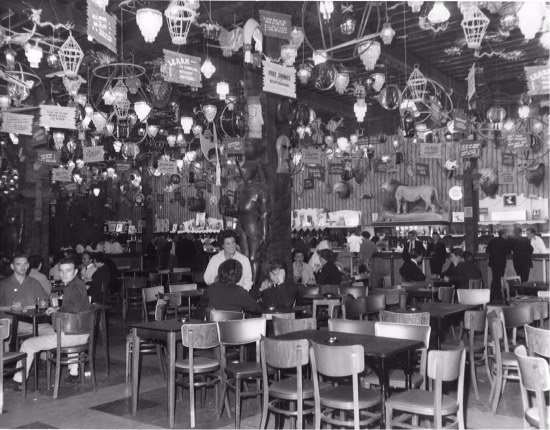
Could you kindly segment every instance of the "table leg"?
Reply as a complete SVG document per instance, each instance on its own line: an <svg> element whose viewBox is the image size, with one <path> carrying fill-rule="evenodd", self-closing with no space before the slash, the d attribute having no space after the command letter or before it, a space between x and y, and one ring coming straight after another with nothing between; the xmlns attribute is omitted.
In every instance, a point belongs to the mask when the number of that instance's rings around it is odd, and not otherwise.
<svg viewBox="0 0 550 430"><path fill-rule="evenodd" d="M35 354L34 361L33 360L34 378L34 391L37 392L38 390L38 363L40 355L41 354ZM38 324L36 318L33 318L33 335L34 337L38 336Z"/></svg>
<svg viewBox="0 0 550 430"><path fill-rule="evenodd" d="M140 350L140 339L137 333L137 329L134 328L132 332L132 415L136 416L137 412L139 390L139 372Z"/></svg>
<svg viewBox="0 0 550 430"><path fill-rule="evenodd" d="M385 402L388 395L389 379L384 359L376 357L375 362L374 370L377 375L379 379L380 393L381 409L380 428L385 428L385 421L386 417L385 412Z"/></svg>
<svg viewBox="0 0 550 430"><path fill-rule="evenodd" d="M412 390L412 371L413 373L412 364L412 357L414 353L414 351L409 350L407 353L407 365L405 370L406 386L408 390Z"/></svg>
<svg viewBox="0 0 550 430"><path fill-rule="evenodd" d="M10 337L9 350L14 352L18 351L17 344L18 321L18 318L14 317L12 317L11 330Z"/></svg>
<svg viewBox="0 0 550 430"><path fill-rule="evenodd" d="M174 428L175 418L175 372L176 350L176 332L169 332L167 341L168 355L167 371L168 375L168 403L169 425L170 428ZM189 389L193 389L192 387Z"/></svg>
<svg viewBox="0 0 550 430"><path fill-rule="evenodd" d="M441 348L441 340L443 328L442 318L437 318L437 349L440 350Z"/></svg>
<svg viewBox="0 0 550 430"><path fill-rule="evenodd" d="M100 330L102 339L102 343L103 349L106 368L106 374L109 375L110 373L109 345L109 343L107 328L106 313L106 309L102 307L100 314Z"/></svg>
<svg viewBox="0 0 550 430"><path fill-rule="evenodd" d="M188 299L188 319L191 320L191 296L189 296Z"/></svg>

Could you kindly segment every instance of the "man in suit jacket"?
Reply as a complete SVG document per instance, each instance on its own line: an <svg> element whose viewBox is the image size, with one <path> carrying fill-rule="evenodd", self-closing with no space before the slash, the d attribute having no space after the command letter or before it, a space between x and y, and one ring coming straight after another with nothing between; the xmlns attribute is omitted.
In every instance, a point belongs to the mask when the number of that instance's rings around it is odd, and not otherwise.
<svg viewBox="0 0 550 430"><path fill-rule="evenodd" d="M440 240L440 236L437 232L433 232L432 236L433 242L428 244L427 249L427 254L430 258L430 267L432 275L440 275L442 270L443 265L447 258L447 251L444 243Z"/></svg>
<svg viewBox="0 0 550 430"><path fill-rule="evenodd" d="M489 254L489 260L488 264L492 271L491 294L491 302L500 301L502 300L501 293L501 277L504 276L506 264L506 255L510 253L510 242L508 239L509 232L505 229L500 229L498 232L498 237L494 237L489 241L486 249L486 253Z"/></svg>
<svg viewBox="0 0 550 430"><path fill-rule="evenodd" d="M426 251L421 241L417 239L417 234L415 230L411 230L408 234L408 241L405 243L402 255L403 260L406 261L411 260L411 253L414 249L417 255L425 255Z"/></svg>
<svg viewBox="0 0 550 430"><path fill-rule="evenodd" d="M453 283L457 289L469 289L469 281L473 279L482 279L482 273L473 260L473 255L467 251L463 252L461 248L454 248L451 252L451 260L455 267L449 275L444 277L445 281Z"/></svg>
<svg viewBox="0 0 550 430"><path fill-rule="evenodd" d="M522 227L514 227L514 235L511 240L511 248L513 255L513 264L515 272L521 278L521 282L527 282L529 277L530 268L532 267L532 260L533 248L528 238L522 236Z"/></svg>
<svg viewBox="0 0 550 430"><path fill-rule="evenodd" d="M418 253L413 249L409 256L411 257L409 260L405 260L402 266L399 270L401 276L405 282L420 281L425 281L426 278L420 267L423 257L423 253Z"/></svg>

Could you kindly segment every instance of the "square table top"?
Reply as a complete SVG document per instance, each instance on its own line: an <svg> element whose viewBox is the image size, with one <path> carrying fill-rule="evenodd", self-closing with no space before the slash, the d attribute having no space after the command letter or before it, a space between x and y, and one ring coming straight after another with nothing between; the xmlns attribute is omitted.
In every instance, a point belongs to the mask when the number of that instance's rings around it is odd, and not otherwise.
<svg viewBox="0 0 550 430"><path fill-rule="evenodd" d="M11 310L5 311L6 314L15 317L19 319L36 319L40 322L45 321L49 321L52 316L46 314L45 310L37 310L34 308L28 309L17 311Z"/></svg>
<svg viewBox="0 0 550 430"><path fill-rule="evenodd" d="M470 305L457 303L435 302L430 302L428 303L423 303L418 305L419 310L422 312L429 312L431 318L440 318L453 315L458 314L467 310L471 310L479 308L480 305Z"/></svg>
<svg viewBox="0 0 550 430"><path fill-rule="evenodd" d="M362 345L366 356L385 358L396 354L423 347L423 342L414 340L391 338L383 337L379 336L355 334L323 330L301 330L273 337L274 339L283 340L292 340L307 339L321 344L339 346ZM332 337L338 340L335 342L329 342L328 339Z"/></svg>

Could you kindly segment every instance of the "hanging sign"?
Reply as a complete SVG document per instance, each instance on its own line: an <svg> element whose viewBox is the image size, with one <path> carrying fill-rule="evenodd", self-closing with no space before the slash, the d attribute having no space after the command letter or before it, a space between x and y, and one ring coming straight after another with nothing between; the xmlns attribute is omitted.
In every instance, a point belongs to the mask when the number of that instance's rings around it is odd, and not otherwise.
<svg viewBox="0 0 550 430"><path fill-rule="evenodd" d="M547 95L550 91L550 69L545 64L544 66L540 66L524 67L525 71L528 88L528 95Z"/></svg>
<svg viewBox="0 0 550 430"><path fill-rule="evenodd" d="M506 141L506 146L508 150L514 150L528 148L530 147L529 135L522 133L507 133L503 136Z"/></svg>
<svg viewBox="0 0 550 430"><path fill-rule="evenodd" d="M132 165L131 163L122 161L117 161L116 164L116 170L119 172L125 172L130 170Z"/></svg>
<svg viewBox="0 0 550 430"><path fill-rule="evenodd" d="M504 185L509 184L513 184L515 181L514 175L511 173L500 173L498 177L498 183Z"/></svg>
<svg viewBox="0 0 550 430"><path fill-rule="evenodd" d="M41 150L37 150L37 163L39 163L45 165L52 165L56 166L60 164L59 157L59 153L56 151Z"/></svg>
<svg viewBox="0 0 550 430"><path fill-rule="evenodd" d="M514 167L515 165L515 158L514 154L508 151L504 151L503 153L502 151L502 165L505 166Z"/></svg>
<svg viewBox="0 0 550 430"><path fill-rule="evenodd" d="M237 155L244 154L245 152L244 142L242 138L224 138L223 140L224 150L225 154L230 155Z"/></svg>
<svg viewBox="0 0 550 430"><path fill-rule="evenodd" d="M342 174L344 171L344 164L342 163L332 163L330 164L329 165L329 174L333 174L338 175Z"/></svg>
<svg viewBox="0 0 550 430"><path fill-rule="evenodd" d="M443 146L438 143L432 144L434 143L420 143L420 153L419 157L422 158L439 159L443 159Z"/></svg>
<svg viewBox="0 0 550 430"><path fill-rule="evenodd" d="M96 146L94 147L84 147L83 150L83 160L85 163L88 162L100 162L104 161L104 156L105 154L103 146Z"/></svg>
<svg viewBox="0 0 550 430"><path fill-rule="evenodd" d="M40 105L40 126L47 128L57 128L73 130L76 129L76 109L73 107L65 107L50 105Z"/></svg>
<svg viewBox="0 0 550 430"><path fill-rule="evenodd" d="M388 164L384 162L384 161L380 159L377 159L373 161L373 169L375 173L386 173L388 169Z"/></svg>
<svg viewBox="0 0 550 430"><path fill-rule="evenodd" d="M97 42L106 47L114 53L117 54L116 39L116 18L105 11L104 9L97 6L93 0L87 0L87 30L88 36L93 38Z"/></svg>
<svg viewBox="0 0 550 430"><path fill-rule="evenodd" d="M303 186L304 190L314 189L314 179L308 178L307 178L303 180L305 181L304 182Z"/></svg>
<svg viewBox="0 0 550 430"><path fill-rule="evenodd" d="M196 88L201 88L201 58L180 53L164 49L164 63L161 67L161 72L165 80L171 82L190 86Z"/></svg>
<svg viewBox="0 0 550 430"><path fill-rule="evenodd" d="M460 109L456 109L453 115L453 119L454 131L458 133L467 133L469 129L469 123L468 118L464 111Z"/></svg>
<svg viewBox="0 0 550 430"><path fill-rule="evenodd" d="M304 148L300 151L302 152L302 160L304 164L313 165L317 165L321 164L321 151L317 149L313 148Z"/></svg>
<svg viewBox="0 0 550 430"><path fill-rule="evenodd" d="M312 179L320 179L324 178L324 176L325 170L323 166L314 166L310 165L307 169L308 169L308 177Z"/></svg>
<svg viewBox="0 0 550 430"><path fill-rule="evenodd" d="M292 98L296 98L296 70L292 67L288 67L280 65L267 61L263 61L263 91L273 93Z"/></svg>
<svg viewBox="0 0 550 430"><path fill-rule="evenodd" d="M429 165L424 163L416 163L416 174L417 176L428 177L430 176L429 169Z"/></svg>
<svg viewBox="0 0 550 430"><path fill-rule="evenodd" d="M69 170L62 167L58 168L53 168L52 171L52 181L68 182L72 182L73 178L72 177L72 170Z"/></svg>
<svg viewBox="0 0 550 430"><path fill-rule="evenodd" d="M12 133L24 135L32 135L32 126L34 117L31 115L25 115L6 112L2 113L2 123L0 131L7 133Z"/></svg>
<svg viewBox="0 0 550 430"><path fill-rule="evenodd" d="M166 160L159 160L158 163L158 171L162 174L177 174L177 165L176 161Z"/></svg>
<svg viewBox="0 0 550 430"><path fill-rule="evenodd" d="M264 36L274 37L284 39L288 39L289 37L291 26L291 15L284 14L263 10L259 10L260 18L261 29Z"/></svg>
<svg viewBox="0 0 550 430"><path fill-rule="evenodd" d="M460 157L465 158L481 158L481 142L461 142L459 148L459 153Z"/></svg>

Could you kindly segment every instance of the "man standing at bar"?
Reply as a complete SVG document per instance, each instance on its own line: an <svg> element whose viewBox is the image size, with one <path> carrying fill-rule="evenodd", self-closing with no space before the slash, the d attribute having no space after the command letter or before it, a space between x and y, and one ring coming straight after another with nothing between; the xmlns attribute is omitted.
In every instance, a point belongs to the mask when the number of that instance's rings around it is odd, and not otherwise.
<svg viewBox="0 0 550 430"><path fill-rule="evenodd" d="M427 254L430 258L429 262L432 275L440 275L442 270L443 265L447 258L447 253L445 245L440 239L440 235L434 231L432 235L433 242L428 244L427 249Z"/></svg>
<svg viewBox="0 0 550 430"><path fill-rule="evenodd" d="M423 245L421 241L417 239L417 233L414 229L408 232L408 241L405 243L402 255L403 261L407 261L411 260L411 255L413 250L416 251L416 255L422 255L422 256L426 254L426 250Z"/></svg>
<svg viewBox="0 0 550 430"><path fill-rule="evenodd" d="M491 294L491 302L494 303L502 300L501 293L501 279L504 275L506 266L506 255L510 253L510 243L508 240L508 232L505 228L498 231L498 236L491 239L488 243L486 250L487 254L489 254L489 262L488 264L492 271Z"/></svg>
<svg viewBox="0 0 550 430"><path fill-rule="evenodd" d="M533 254L546 254L549 252L544 243L543 239L539 236L536 233L535 229L531 228L527 230L527 236L530 241L531 245L533 248Z"/></svg>
<svg viewBox="0 0 550 430"><path fill-rule="evenodd" d="M513 264L515 272L521 278L521 282L527 282L529 277L530 268L532 267L532 260L533 248L528 238L522 236L522 227L515 227L513 231L514 235L511 240L511 248L513 255Z"/></svg>

